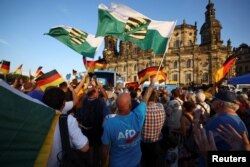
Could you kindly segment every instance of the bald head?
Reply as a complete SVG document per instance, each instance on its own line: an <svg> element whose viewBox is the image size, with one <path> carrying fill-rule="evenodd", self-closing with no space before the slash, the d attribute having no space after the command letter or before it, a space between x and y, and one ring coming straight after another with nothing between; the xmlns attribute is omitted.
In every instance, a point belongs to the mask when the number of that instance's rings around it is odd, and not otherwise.
<svg viewBox="0 0 250 167"><path fill-rule="evenodd" d="M116 101L116 103L118 110L119 114L124 115L128 114L130 112L132 104L131 106L131 97L129 93L123 93L119 95Z"/></svg>

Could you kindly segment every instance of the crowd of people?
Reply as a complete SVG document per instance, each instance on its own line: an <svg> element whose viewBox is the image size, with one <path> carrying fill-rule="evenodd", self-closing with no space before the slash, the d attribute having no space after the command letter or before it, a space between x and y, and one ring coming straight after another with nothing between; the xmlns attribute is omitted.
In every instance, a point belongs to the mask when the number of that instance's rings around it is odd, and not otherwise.
<svg viewBox="0 0 250 167"><path fill-rule="evenodd" d="M82 151L88 160L88 166L99 167L109 166L114 167L124 166L133 167L140 167L195 166L204 166L207 162L207 152L215 150L221 151L242 150L250 151L249 137L250 123L250 107L249 92L241 92L235 93L228 90L220 90L212 97L207 97L203 90L192 90L181 88L176 88L169 93L165 87L155 88L154 84L157 80L151 77L149 87L142 89L138 88L126 90L119 86L114 88L108 87L104 87L93 78L86 72L80 82L74 80L70 83L64 82L57 86L49 87L43 92L39 88L34 81L21 81L17 79L13 82L11 86L34 98L41 101L50 107L64 114L68 114L68 125L71 147ZM60 165L61 154L62 148L61 144L60 131L57 124L54 136L52 150L49 157L48 166L53 167Z"/></svg>

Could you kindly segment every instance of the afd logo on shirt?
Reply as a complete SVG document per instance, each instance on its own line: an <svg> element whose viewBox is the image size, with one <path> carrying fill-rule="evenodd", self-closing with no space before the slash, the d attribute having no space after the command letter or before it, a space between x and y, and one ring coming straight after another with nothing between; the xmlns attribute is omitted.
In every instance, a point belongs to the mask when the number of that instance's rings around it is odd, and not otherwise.
<svg viewBox="0 0 250 167"><path fill-rule="evenodd" d="M122 140L120 139L124 140L125 138L125 143L128 144L129 144L137 139L140 133L141 132L137 132L134 130L130 130L126 129L125 132L119 132L118 136L118 140Z"/></svg>

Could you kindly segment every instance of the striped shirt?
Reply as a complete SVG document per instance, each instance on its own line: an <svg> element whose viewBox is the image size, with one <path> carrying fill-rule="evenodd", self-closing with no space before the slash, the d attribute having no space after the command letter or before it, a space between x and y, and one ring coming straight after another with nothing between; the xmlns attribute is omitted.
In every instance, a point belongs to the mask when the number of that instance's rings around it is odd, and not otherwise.
<svg viewBox="0 0 250 167"><path fill-rule="evenodd" d="M148 143L150 143L158 141L161 139L161 130L164 124L165 118L165 112L162 104L160 103L150 103L149 105L148 103L147 109L146 116L142 131L142 141Z"/></svg>

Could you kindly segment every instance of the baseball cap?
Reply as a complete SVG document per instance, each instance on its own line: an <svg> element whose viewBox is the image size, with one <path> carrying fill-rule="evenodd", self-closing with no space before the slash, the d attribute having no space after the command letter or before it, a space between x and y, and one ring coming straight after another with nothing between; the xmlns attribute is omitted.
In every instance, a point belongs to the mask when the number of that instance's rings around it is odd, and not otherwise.
<svg viewBox="0 0 250 167"><path fill-rule="evenodd" d="M215 99L216 98L223 101L234 103L238 104L239 103L238 101L235 93L227 90L221 90L215 95Z"/></svg>

